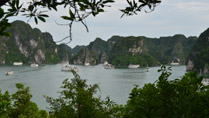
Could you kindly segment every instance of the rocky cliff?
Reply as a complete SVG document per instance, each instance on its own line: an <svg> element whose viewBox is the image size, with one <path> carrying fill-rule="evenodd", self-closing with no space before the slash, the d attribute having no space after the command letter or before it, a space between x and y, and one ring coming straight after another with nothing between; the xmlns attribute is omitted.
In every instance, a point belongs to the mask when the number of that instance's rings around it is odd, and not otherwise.
<svg viewBox="0 0 209 118"><path fill-rule="evenodd" d="M148 49L148 53L154 57L157 60L161 63L169 64L169 63L173 61L178 62L181 64L186 64L186 61L189 53L197 38L198 37L188 37L188 38L183 35L177 34L179 35L170 36L166 37L154 38L145 38L145 44L146 44Z"/></svg>
<svg viewBox="0 0 209 118"><path fill-rule="evenodd" d="M81 49L77 55L73 57L72 61L71 61L73 64L84 65L86 64L95 65L99 63L99 58L98 58L99 56L97 52L93 51L91 51L87 48L82 48L84 49Z"/></svg>
<svg viewBox="0 0 209 118"><path fill-rule="evenodd" d="M192 50L188 58L187 66L187 70L189 71L194 70L196 70L202 73L209 74L209 29L207 29L207 30L200 34L200 35L192 49Z"/></svg>
<svg viewBox="0 0 209 118"><path fill-rule="evenodd" d="M73 56L72 51L72 50L68 45L64 44L59 44L61 45L57 45L58 52L58 56L61 62L65 62L70 60L70 58L71 60Z"/></svg>
<svg viewBox="0 0 209 118"><path fill-rule="evenodd" d="M141 64L146 66L147 64L152 65L157 65L159 61L159 63L163 63L168 64L173 61L175 62L179 62L181 64L186 64L186 60L191 49L195 42L197 38L198 37L186 37L183 35L178 34L178 35L156 38L150 38L142 36L137 37L131 36L127 37L115 36L112 37L106 41L103 40L99 38L96 38L95 40L85 47L86 46L78 46L76 47L76 51L80 52L79 51L84 48L88 48L89 51L93 51L98 54L99 63L102 63L107 60L111 63L115 64L116 65L125 65L137 63L141 63Z"/></svg>
<svg viewBox="0 0 209 118"><path fill-rule="evenodd" d="M77 55L81 49L86 48L86 46L82 45L78 45L76 46L72 49L72 51L73 55Z"/></svg>
<svg viewBox="0 0 209 118"><path fill-rule="evenodd" d="M144 38L138 37L140 38L130 37L121 37L120 40L115 43L113 47L110 55L109 62L117 66L127 66L130 64L138 64L141 66L145 66L149 65L150 66L154 66L158 65L158 62L150 55L149 55L147 51L148 51L146 44L144 42Z"/></svg>
<svg viewBox="0 0 209 118"><path fill-rule="evenodd" d="M30 25L25 23L22 21L15 21L12 23L12 27L7 30L12 34L12 37L0 37L0 63L3 64L11 64L14 62L22 62L25 64L29 64L34 63L43 64L58 63L60 60L58 50L58 48L52 37L49 33L43 33L38 29L36 28L32 29Z"/></svg>
<svg viewBox="0 0 209 118"><path fill-rule="evenodd" d="M86 46L76 46L76 47L72 49L75 55L76 56L72 59L75 60L71 63L78 64L78 63L80 64L84 64L85 60L91 60L92 64L103 63L106 61L108 61L108 55L109 55L112 48L111 47L109 43L105 41L100 38L96 38L93 42L90 42L90 44ZM87 55L84 59L84 56L77 56L79 55ZM79 60L79 57L82 57L82 59L80 58ZM93 61L92 59L97 59Z"/></svg>
<svg viewBox="0 0 209 118"><path fill-rule="evenodd" d="M108 56L106 55L109 55L111 50L111 49L108 43L100 38L96 38L93 42L89 42L91 43L86 47L90 50L96 52L99 56L99 62L101 63L105 63L103 62L108 61Z"/></svg>

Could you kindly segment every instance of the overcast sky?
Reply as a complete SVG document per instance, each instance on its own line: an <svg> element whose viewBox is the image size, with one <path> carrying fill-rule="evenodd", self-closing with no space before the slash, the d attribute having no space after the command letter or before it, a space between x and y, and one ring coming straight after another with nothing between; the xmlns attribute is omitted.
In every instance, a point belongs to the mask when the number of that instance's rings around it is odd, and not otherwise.
<svg viewBox="0 0 209 118"><path fill-rule="evenodd" d="M198 36L205 30L209 27L209 0L162 0L162 3L152 12L147 14L142 12L135 16L125 17L121 18L119 17L123 14L118 10L122 8L126 5L126 0L116 0L117 2L113 4L111 8L106 8L104 13L99 14L97 17L89 17L86 21L88 25L90 31L88 34L85 29L82 25L78 23L73 25L73 41L68 46L73 47L76 45L87 45L97 37L99 37L105 40L109 39L112 35L129 36L142 36L153 37L168 36L172 36L176 34L183 34L186 36ZM35 27L39 28L42 32L46 32L46 31L51 33L55 41L61 40L63 38L68 35L69 29L68 27L60 26L55 23L55 21L59 23L67 23L58 17L60 16L68 14L68 10L61 9L57 12L49 13L50 17L45 24L40 22L38 25L35 25L34 20L30 20L29 24L34 28ZM14 21L17 19L27 21L21 17L15 17Z"/></svg>

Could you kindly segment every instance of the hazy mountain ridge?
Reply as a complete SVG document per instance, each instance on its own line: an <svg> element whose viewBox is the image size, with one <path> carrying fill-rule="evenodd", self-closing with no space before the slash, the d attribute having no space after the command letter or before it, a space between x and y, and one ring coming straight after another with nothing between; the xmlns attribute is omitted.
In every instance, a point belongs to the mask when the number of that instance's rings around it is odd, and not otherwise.
<svg viewBox="0 0 209 118"><path fill-rule="evenodd" d="M12 33L13 37L0 37L0 64L10 64L16 61L21 61L25 63L40 63L38 64L46 63L46 64L62 62L67 60L74 64L83 64L87 63L94 64L102 63L108 61L113 64L122 66L130 64L139 64L144 66L148 64L152 66L158 65L160 63L169 63L174 60L179 59L181 64L185 64L185 60L186 60L189 53L197 38L198 37L188 37L188 38L183 35L177 35L165 37L155 38L149 38L144 36L140 36L136 37L132 36L125 37L119 36L113 36L106 41L100 38L97 38L88 45L86 46L77 46L72 49L67 45L63 44L57 45L53 40L52 36L48 33L43 33L37 28L32 29L29 25L21 21L13 21L13 27L7 30Z"/></svg>
<svg viewBox="0 0 209 118"><path fill-rule="evenodd" d="M189 53L190 52L193 45L194 45L197 38L198 37L188 37L188 38L181 34L179 34L177 35L165 37L155 38L146 38L145 36L145 42L147 46L148 50L148 53L154 57L157 60L161 63L169 63L176 60L177 59L179 59L181 64L185 64Z"/></svg>
<svg viewBox="0 0 209 118"><path fill-rule="evenodd" d="M123 37L121 36L112 36L109 40L105 41L100 38L94 39L96 40L90 43L90 44L86 46L89 50L94 50L99 56L102 51L105 56L107 57L103 57L103 61L100 61L100 63L104 61L105 60L116 65L127 65L132 63L137 64L148 65L146 64L153 65L153 66L158 64L158 62L163 63L169 63L173 61L177 61L181 64L185 64L188 55L197 38L198 37L188 37L188 38L183 35L178 34L178 35L156 38L150 38L143 36L134 37L134 36ZM128 51L132 50L139 51L134 55ZM100 55L99 60L102 60ZM143 51L140 53L138 52ZM141 41L141 46L140 44Z"/></svg>

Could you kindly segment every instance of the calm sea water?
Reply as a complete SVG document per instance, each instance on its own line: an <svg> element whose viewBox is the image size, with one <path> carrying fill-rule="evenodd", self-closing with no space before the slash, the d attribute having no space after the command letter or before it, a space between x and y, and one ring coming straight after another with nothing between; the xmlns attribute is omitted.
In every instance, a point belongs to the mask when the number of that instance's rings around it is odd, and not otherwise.
<svg viewBox="0 0 209 118"><path fill-rule="evenodd" d="M61 72L61 64L56 65L47 65L44 67L39 67L33 68L29 66L0 66L0 88L3 92L7 90L11 93L13 93L17 90L15 86L16 83L22 83L26 86L29 86L33 96L32 101L38 104L41 109L45 109L50 106L46 102L43 94L51 97L56 98L60 95L56 92L63 90L59 87L62 85L62 81L67 78L71 78L73 77L72 73L68 72ZM104 99L106 96L110 96L111 100L112 100L119 104L125 104L128 99L129 94L134 86L135 85L139 85L139 87L143 87L145 83L152 83L156 81L160 74L156 71L161 67L154 67L150 68L150 72L145 72L145 68L133 69L115 69L111 70L105 69L104 70L103 65L99 65L95 66L77 66L79 70L78 74L80 75L82 79L86 79L88 84L95 84L95 83L99 84L101 90L98 94ZM185 74L186 66L172 66L172 75L170 79L178 78ZM9 70L13 70L14 74L10 76L5 76L5 72Z"/></svg>

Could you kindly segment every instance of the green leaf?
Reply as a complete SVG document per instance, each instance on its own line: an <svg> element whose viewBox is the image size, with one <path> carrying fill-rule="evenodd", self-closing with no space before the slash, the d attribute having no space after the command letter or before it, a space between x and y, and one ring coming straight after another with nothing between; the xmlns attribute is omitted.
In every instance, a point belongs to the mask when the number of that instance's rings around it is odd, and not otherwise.
<svg viewBox="0 0 209 118"><path fill-rule="evenodd" d="M90 4L88 0L80 0L80 2L82 2L88 5Z"/></svg>
<svg viewBox="0 0 209 118"><path fill-rule="evenodd" d="M70 8L69 10L69 14L72 19L75 19L75 17L72 11L71 10Z"/></svg>
<svg viewBox="0 0 209 118"><path fill-rule="evenodd" d="M0 17L1 19L4 15L4 10L0 8Z"/></svg>
<svg viewBox="0 0 209 118"><path fill-rule="evenodd" d="M110 3L116 2L113 0L107 0L102 2L103 4Z"/></svg>
<svg viewBox="0 0 209 118"><path fill-rule="evenodd" d="M34 17L35 23L38 24L38 21L36 17Z"/></svg>
<svg viewBox="0 0 209 118"><path fill-rule="evenodd" d="M24 85L21 83L17 83L16 86L19 90L20 89L24 88Z"/></svg>
<svg viewBox="0 0 209 118"><path fill-rule="evenodd" d="M102 9L97 10L100 12L104 12L104 10Z"/></svg>
<svg viewBox="0 0 209 118"><path fill-rule="evenodd" d="M0 34L0 35L5 36L10 36L8 37L12 36L12 34L8 32L3 32L1 33Z"/></svg>
<svg viewBox="0 0 209 118"><path fill-rule="evenodd" d="M34 7L34 6L31 5L27 8L31 11L33 11Z"/></svg>
<svg viewBox="0 0 209 118"><path fill-rule="evenodd" d="M46 20L42 17L39 16L38 19L39 19L43 22L46 22Z"/></svg>
<svg viewBox="0 0 209 118"><path fill-rule="evenodd" d="M40 14L42 15L38 15L44 17L50 17L46 14Z"/></svg>
<svg viewBox="0 0 209 118"><path fill-rule="evenodd" d="M70 17L66 16L61 16L61 18L63 18L65 20L72 20L70 21L74 20Z"/></svg>
<svg viewBox="0 0 209 118"><path fill-rule="evenodd" d="M14 16L14 13L10 13L6 15L6 18L13 16Z"/></svg>
<svg viewBox="0 0 209 118"><path fill-rule="evenodd" d="M19 4L19 0L16 0L16 8L18 8Z"/></svg>

